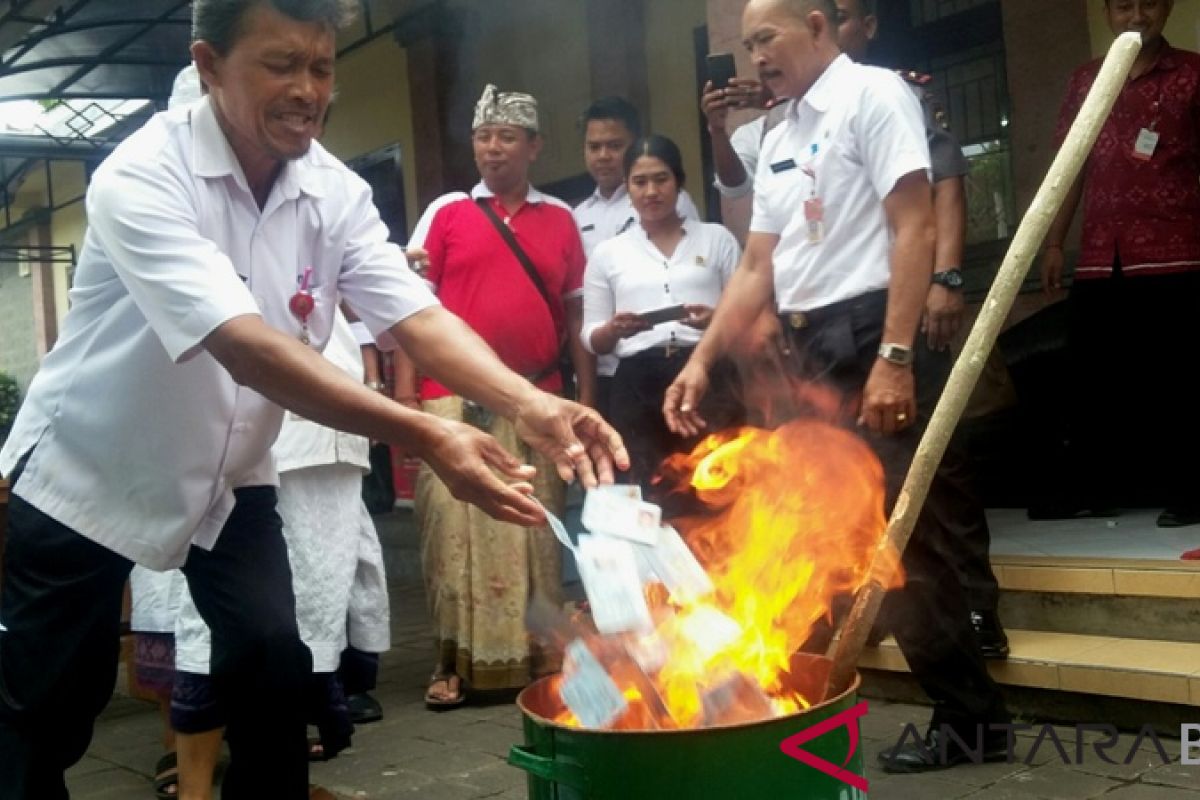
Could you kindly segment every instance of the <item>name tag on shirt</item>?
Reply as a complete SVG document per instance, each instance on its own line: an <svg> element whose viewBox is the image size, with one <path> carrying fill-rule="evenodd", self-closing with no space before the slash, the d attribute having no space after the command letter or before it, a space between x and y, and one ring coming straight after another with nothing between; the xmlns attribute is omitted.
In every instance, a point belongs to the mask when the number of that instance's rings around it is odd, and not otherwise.
<svg viewBox="0 0 1200 800"><path fill-rule="evenodd" d="M797 168L797 163L791 158L782 161L770 164L770 168L772 172L777 174L789 170Z"/></svg>
<svg viewBox="0 0 1200 800"><path fill-rule="evenodd" d="M1149 161L1152 157L1156 149L1160 136L1158 132L1146 128L1142 128L1139 133L1134 146L1133 158L1144 161Z"/></svg>

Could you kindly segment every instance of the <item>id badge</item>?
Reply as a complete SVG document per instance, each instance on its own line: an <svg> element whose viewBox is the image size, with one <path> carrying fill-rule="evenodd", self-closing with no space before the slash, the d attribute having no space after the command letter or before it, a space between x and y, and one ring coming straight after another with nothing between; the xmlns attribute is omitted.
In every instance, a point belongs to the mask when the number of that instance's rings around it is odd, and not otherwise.
<svg viewBox="0 0 1200 800"><path fill-rule="evenodd" d="M1144 161L1149 161L1152 157L1156 149L1160 136L1159 132L1146 128L1142 128L1139 133L1134 146L1133 158Z"/></svg>
<svg viewBox="0 0 1200 800"><path fill-rule="evenodd" d="M804 213L807 226L807 239L809 243L820 243L823 239L823 220L824 214L822 201L817 196L804 201Z"/></svg>

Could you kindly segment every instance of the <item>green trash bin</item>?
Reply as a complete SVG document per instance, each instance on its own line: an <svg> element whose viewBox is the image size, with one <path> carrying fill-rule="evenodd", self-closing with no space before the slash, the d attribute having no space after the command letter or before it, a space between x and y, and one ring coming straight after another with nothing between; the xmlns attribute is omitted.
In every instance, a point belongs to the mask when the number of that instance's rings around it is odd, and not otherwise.
<svg viewBox="0 0 1200 800"><path fill-rule="evenodd" d="M866 797L862 753L856 712L858 677L850 687L837 697L796 714L760 722L690 730L638 731L602 731L571 728L552 721L562 707L551 678L544 678L524 689L517 700L524 717L525 744L512 747L507 761L528 773L529 800L775 800L780 799L855 800ZM828 764L828 772L790 756L781 749L781 742L845 712L844 719L831 722L831 729L800 744L799 749ZM814 656L798 656L793 661L793 672L806 666L797 660L811 660L814 674L827 675L827 661ZM838 777L827 773L845 770Z"/></svg>

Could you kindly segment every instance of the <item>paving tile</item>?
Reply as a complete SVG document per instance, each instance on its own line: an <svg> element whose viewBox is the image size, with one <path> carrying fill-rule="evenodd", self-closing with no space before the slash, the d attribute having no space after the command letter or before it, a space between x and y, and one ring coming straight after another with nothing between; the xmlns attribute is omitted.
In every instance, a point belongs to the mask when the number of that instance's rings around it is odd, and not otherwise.
<svg viewBox="0 0 1200 800"><path fill-rule="evenodd" d="M945 773L937 773L913 775L886 775L880 778L868 778L869 784L868 797L872 800L914 800L914 798L938 798L938 800L948 800L965 797L974 791L973 787L945 779Z"/></svg>
<svg viewBox="0 0 1200 800"><path fill-rule="evenodd" d="M998 780L991 788L1011 788L1019 791L1026 797L1035 797L1047 800L1086 800L1100 796L1121 784L1114 780L1077 771L1058 763L1051 763Z"/></svg>
<svg viewBox="0 0 1200 800"><path fill-rule="evenodd" d="M1119 787L1104 796L1104 800L1200 800L1200 792L1187 790L1177 787L1168 787L1138 783Z"/></svg>
<svg viewBox="0 0 1200 800"><path fill-rule="evenodd" d="M1157 766L1144 773L1141 777L1141 783L1154 784L1195 790L1200 784L1200 766L1177 763L1173 763L1169 765Z"/></svg>

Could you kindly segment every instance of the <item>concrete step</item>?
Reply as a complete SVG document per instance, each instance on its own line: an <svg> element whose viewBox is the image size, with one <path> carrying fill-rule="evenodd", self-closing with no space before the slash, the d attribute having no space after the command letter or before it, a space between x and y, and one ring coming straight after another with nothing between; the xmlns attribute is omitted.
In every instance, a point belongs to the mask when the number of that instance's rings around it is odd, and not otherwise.
<svg viewBox="0 0 1200 800"><path fill-rule="evenodd" d="M997 556L992 563L1002 590L1000 612L1004 624L1011 628L1120 638L1177 641L1195 641L1200 631L1200 565L1195 562L1119 559Z"/></svg>

